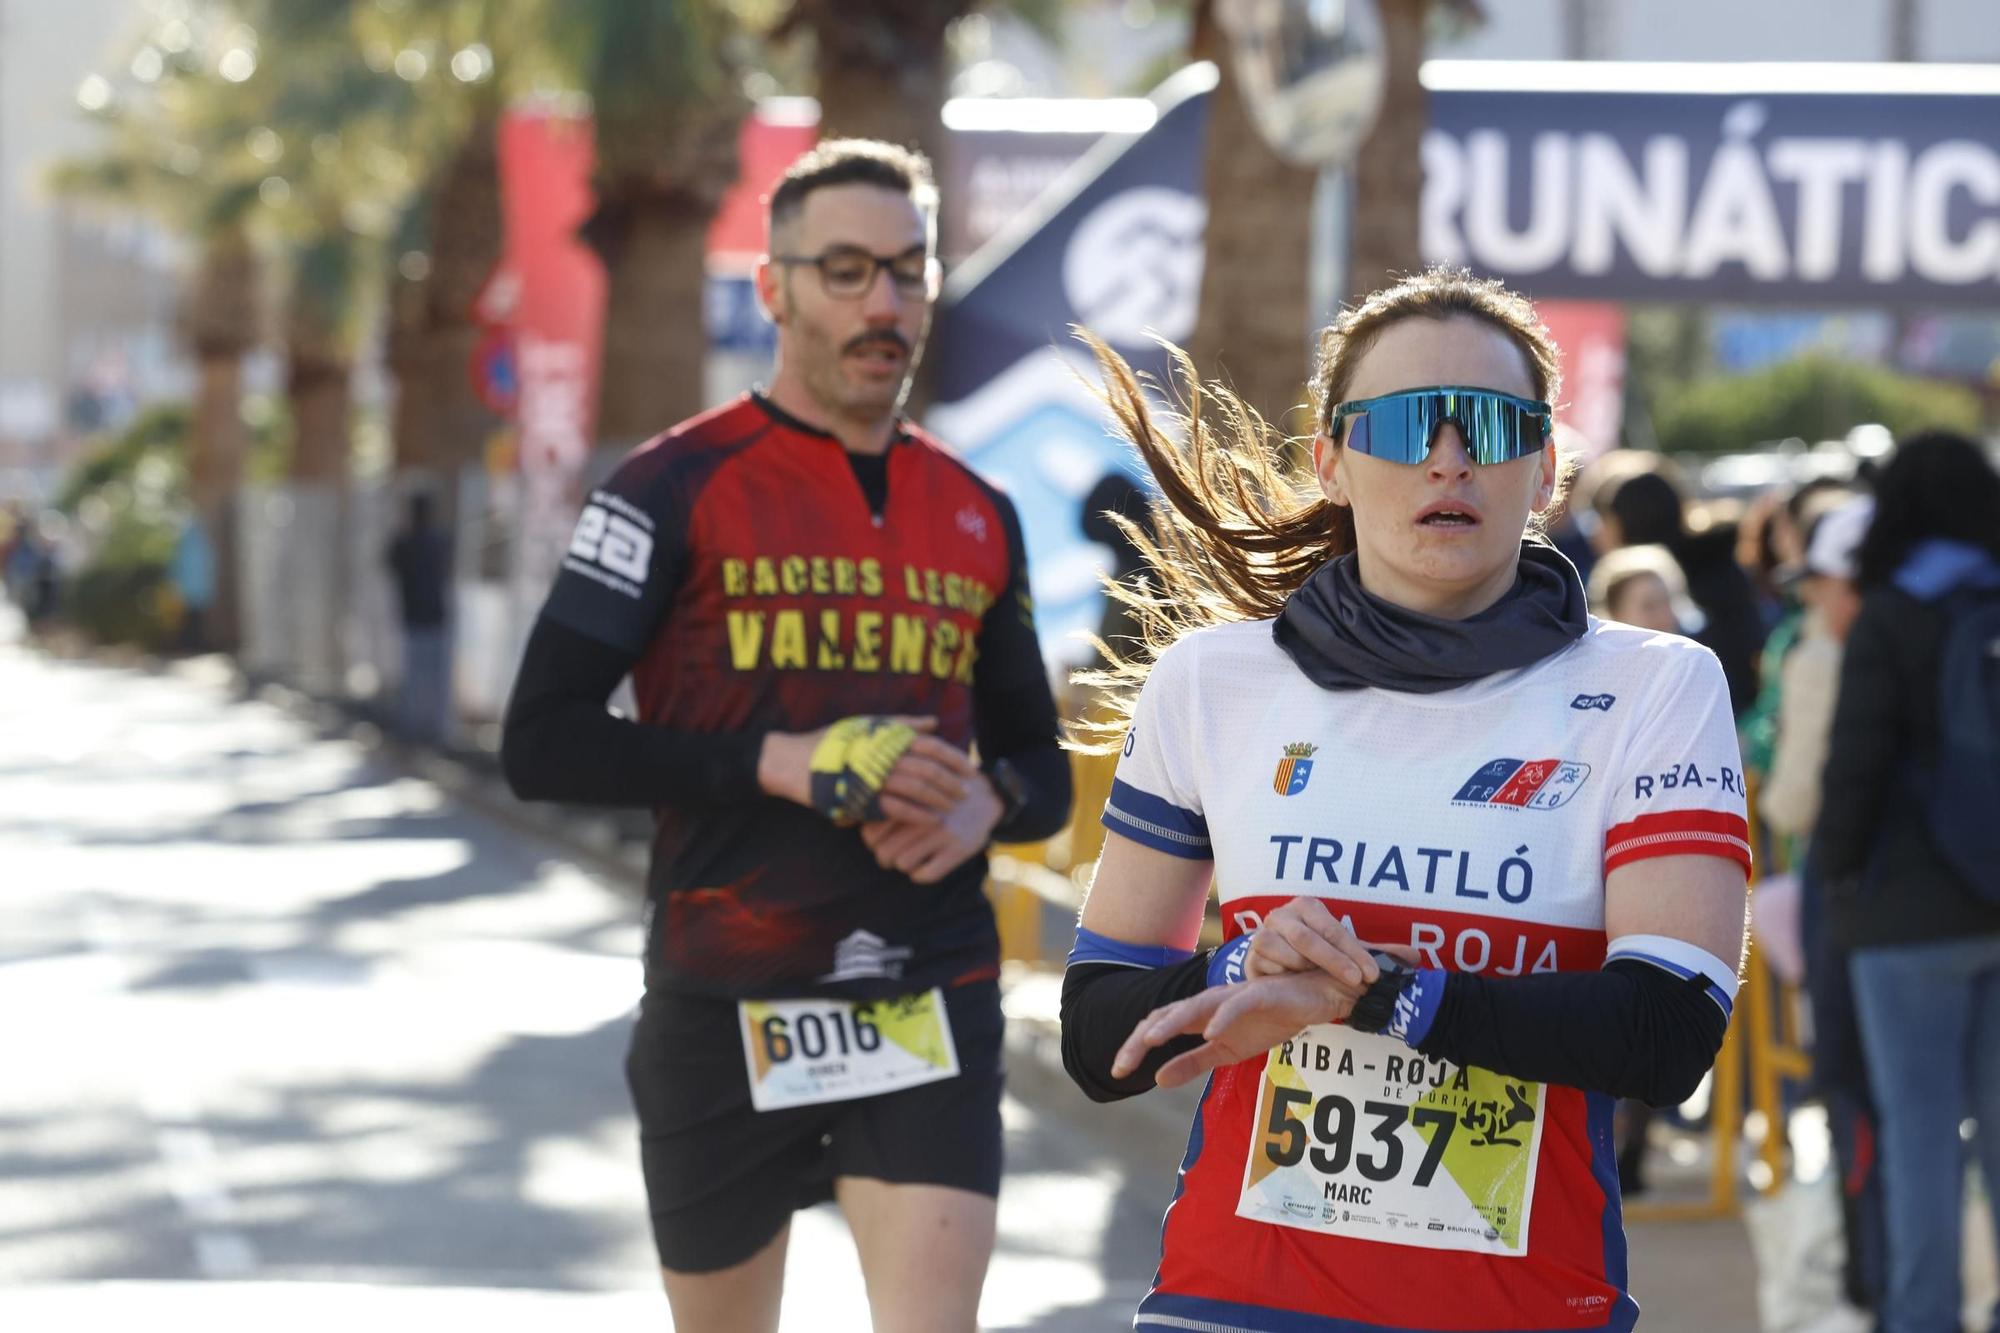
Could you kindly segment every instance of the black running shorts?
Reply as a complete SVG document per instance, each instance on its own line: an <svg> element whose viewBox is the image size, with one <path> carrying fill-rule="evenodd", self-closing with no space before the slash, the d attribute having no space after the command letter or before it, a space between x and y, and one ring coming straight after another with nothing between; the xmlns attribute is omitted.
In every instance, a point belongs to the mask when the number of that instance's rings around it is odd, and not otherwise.
<svg viewBox="0 0 2000 1333"><path fill-rule="evenodd" d="M862 1099L758 1112L752 1105L735 1001L656 989L645 994L625 1068L640 1126L643 1168L656 1247L664 1269L708 1273L752 1258L786 1225L793 1211L832 1199L835 1179L850 1176L900 1183L943 1185L997 1197L1001 1164L1002 1020L997 982L985 980L944 991L961 1073L953 1078Z"/></svg>

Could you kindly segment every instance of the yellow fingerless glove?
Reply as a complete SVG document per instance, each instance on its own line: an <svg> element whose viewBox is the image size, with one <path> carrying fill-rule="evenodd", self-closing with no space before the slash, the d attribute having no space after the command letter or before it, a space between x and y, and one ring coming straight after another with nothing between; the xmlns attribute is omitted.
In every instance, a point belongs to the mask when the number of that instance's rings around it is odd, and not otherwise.
<svg viewBox="0 0 2000 1333"><path fill-rule="evenodd" d="M845 827L884 817L879 803L880 791L891 771L916 738L917 732L907 724L872 714L844 718L828 728L810 756L809 804L836 824Z"/></svg>

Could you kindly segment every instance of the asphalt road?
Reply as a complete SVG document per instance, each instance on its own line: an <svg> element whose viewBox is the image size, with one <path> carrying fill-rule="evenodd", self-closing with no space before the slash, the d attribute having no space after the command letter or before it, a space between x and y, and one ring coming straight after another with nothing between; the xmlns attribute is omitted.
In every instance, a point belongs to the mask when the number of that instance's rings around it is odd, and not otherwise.
<svg viewBox="0 0 2000 1333"><path fill-rule="evenodd" d="M457 800L372 747L318 732L278 706L237 697L219 663L160 671L45 659L3 626L0 643L0 1328L92 1330L154 1325L220 1330L480 1327L493 1333L587 1320L594 1333L669 1327L650 1246L620 1060L638 988L638 904L629 887L588 873L556 846ZM1166 1137L1089 1106L1052 1079L1027 1077L1007 1101L1008 1173L981 1322L993 1329L1123 1327L1150 1271L1174 1159ZM838 1213L821 1208L795 1224L785 1329L865 1329L863 1290Z"/></svg>

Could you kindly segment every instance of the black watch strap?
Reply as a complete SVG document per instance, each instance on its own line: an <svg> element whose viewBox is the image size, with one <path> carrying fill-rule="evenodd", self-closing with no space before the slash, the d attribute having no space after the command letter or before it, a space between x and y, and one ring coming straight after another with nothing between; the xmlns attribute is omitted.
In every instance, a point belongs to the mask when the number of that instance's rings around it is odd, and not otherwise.
<svg viewBox="0 0 2000 1333"><path fill-rule="evenodd" d="M1346 1023L1351 1030L1372 1034L1387 1031L1393 1017L1397 1000L1416 979L1416 972L1388 954L1377 952L1373 954L1379 969L1379 976L1356 1001Z"/></svg>
<svg viewBox="0 0 2000 1333"><path fill-rule="evenodd" d="M1002 827L1012 821L1027 804L1028 792L1025 781L1012 763L1003 757L981 766L1002 803L1003 809L999 823Z"/></svg>

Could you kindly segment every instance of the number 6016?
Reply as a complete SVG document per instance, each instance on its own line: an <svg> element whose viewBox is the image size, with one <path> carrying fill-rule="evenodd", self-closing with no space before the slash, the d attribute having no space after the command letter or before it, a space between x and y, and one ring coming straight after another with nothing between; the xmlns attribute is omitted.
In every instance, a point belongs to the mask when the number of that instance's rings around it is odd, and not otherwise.
<svg viewBox="0 0 2000 1333"><path fill-rule="evenodd" d="M780 1014L766 1018L760 1027L767 1061L772 1065L785 1064L797 1055L809 1060L821 1059L830 1054L846 1056L856 1052L871 1053L880 1048L883 1039L866 1006L851 1011L845 1008L829 1008L824 1014L805 1012L792 1021Z"/></svg>

